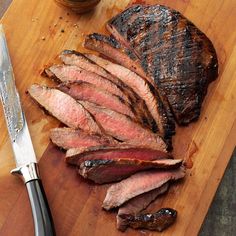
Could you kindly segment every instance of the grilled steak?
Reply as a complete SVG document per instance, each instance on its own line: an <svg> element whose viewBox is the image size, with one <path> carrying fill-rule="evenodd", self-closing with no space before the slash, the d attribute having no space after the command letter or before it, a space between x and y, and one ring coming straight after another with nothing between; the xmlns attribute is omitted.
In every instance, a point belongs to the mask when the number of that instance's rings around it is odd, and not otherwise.
<svg viewBox="0 0 236 236"><path fill-rule="evenodd" d="M94 117L96 121L105 131L109 135L119 140L133 145L137 145L137 146L141 144L146 147L155 149L160 150L166 152L166 145L162 138L156 134L145 128L139 124L130 119L129 117L117 112L87 102L79 101Z"/></svg>
<svg viewBox="0 0 236 236"><path fill-rule="evenodd" d="M182 164L182 160L166 159L150 161L141 160L135 159L127 158L125 159L98 159L90 160L88 159L81 163L79 168L79 172L83 177L91 180L98 184L108 183L121 180L137 172L142 170L153 169L171 169L178 168Z"/></svg>
<svg viewBox="0 0 236 236"><path fill-rule="evenodd" d="M115 76L111 74L103 68L98 65L84 55L78 52L66 50L59 56L65 64L76 66L85 70L96 74L102 76L99 78L105 80L109 80L114 85L105 86L101 86L101 81L94 81L95 86L97 83L97 85L111 93L121 97L128 102L133 106L135 103L135 109L140 116L142 122L145 126L149 126L155 132L157 132L157 126L152 116L148 110L146 105L143 99L139 97L133 89L128 86ZM111 91L109 87L114 87L118 87L119 93ZM51 75L51 69L48 73L46 69L47 74ZM121 90L123 93L123 97L120 93ZM93 82L87 80L87 82L93 83ZM76 75L78 80L78 76L82 75Z"/></svg>
<svg viewBox="0 0 236 236"><path fill-rule="evenodd" d="M114 147L100 146L87 148L83 148L69 149L66 154L66 162L70 164L76 165L80 165L83 161L88 160L93 160L98 159L102 160L104 159L108 160L121 159L128 158L133 159L146 160L148 161L161 159L172 158L170 155L164 152L157 150L140 147L135 147L127 145L117 145Z"/></svg>
<svg viewBox="0 0 236 236"><path fill-rule="evenodd" d="M110 72L110 73L115 75L120 78L123 82L127 84L135 90L139 96L143 98L146 104L149 111L156 122L160 133L164 138L170 138L174 133L174 124L169 118L166 113L166 111L161 100L161 99L155 91L155 90L150 83L133 72L124 67L106 60L94 55L90 54L86 54L87 57L95 62Z"/></svg>
<svg viewBox="0 0 236 236"><path fill-rule="evenodd" d="M74 130L76 129L67 128L63 127L65 128L55 128L50 130L50 138L53 143L62 148L68 150L66 149L77 148L89 148L89 147L102 145L107 146L116 145L118 141L116 141L110 137L105 136L100 134L89 133L79 129Z"/></svg>
<svg viewBox="0 0 236 236"><path fill-rule="evenodd" d="M117 228L122 231L125 231L129 225L129 221L127 220L126 220L128 215L131 216L135 216L139 214L140 214L141 211L147 208L150 204L152 202L160 195L164 193L168 190L169 186L169 183L166 183L160 187L151 191L138 196L130 200L121 206L118 211L117 217Z"/></svg>
<svg viewBox="0 0 236 236"><path fill-rule="evenodd" d="M180 169L174 170L165 171L153 170L145 171L137 173L126 179L118 183L112 185L107 191L105 199L103 203L103 207L107 210L121 205L132 198L160 187L161 186L171 180L176 180L185 177L185 169L181 167Z"/></svg>
<svg viewBox="0 0 236 236"><path fill-rule="evenodd" d="M161 209L155 213L150 213L134 215L126 214L120 216L121 219L126 222L129 227L136 229L141 229L156 230L160 232L167 228L174 223L177 217L177 211L173 209L169 208L163 208Z"/></svg>
<svg viewBox="0 0 236 236"><path fill-rule="evenodd" d="M119 42L134 52L139 59L140 64L145 72L154 80L162 94L167 96L168 100L176 119L179 124L187 124L199 117L202 102L207 91L208 84L216 78L218 73L218 66L216 52L210 40L193 24L178 12L167 7L159 5L136 5L130 7L110 20L107 25L107 28Z"/></svg>
<svg viewBox="0 0 236 236"><path fill-rule="evenodd" d="M136 112L131 110L132 109L131 105L124 100L122 98L105 91L105 90L100 89L96 86L86 82L80 81L75 81L77 82L72 82L60 84L58 87L58 89L68 94L74 98L75 99L84 101L88 101L112 110L115 111L119 112L130 117L134 120L138 122L139 122L136 117L134 113Z"/></svg>
<svg viewBox="0 0 236 236"><path fill-rule="evenodd" d="M28 91L32 98L35 100L45 109L51 114L63 123L70 127L75 129L80 128L89 132L101 133L101 130L88 111L84 109L84 107L71 97L68 95L56 89L51 89L47 87L35 84L30 87Z"/></svg>

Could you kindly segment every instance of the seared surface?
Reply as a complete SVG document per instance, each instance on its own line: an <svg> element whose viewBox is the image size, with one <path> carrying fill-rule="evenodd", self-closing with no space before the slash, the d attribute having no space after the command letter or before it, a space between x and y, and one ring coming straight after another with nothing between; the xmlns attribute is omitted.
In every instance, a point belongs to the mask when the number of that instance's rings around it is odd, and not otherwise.
<svg viewBox="0 0 236 236"><path fill-rule="evenodd" d="M166 183L160 187L151 191L140 195L136 197L135 197L124 204L119 208L117 216L117 228L122 231L124 231L128 228L129 224L129 221L128 221L126 216L128 215L135 216L139 214L140 214L141 211L145 209L160 195L164 193L168 190L169 186L169 183Z"/></svg>
<svg viewBox="0 0 236 236"><path fill-rule="evenodd" d="M150 213L134 215L126 214L121 215L122 220L126 221L127 225L132 228L136 229L140 229L156 230L160 232L167 228L174 223L177 217L177 211L173 209L169 208L163 208L161 209L155 213Z"/></svg>
<svg viewBox="0 0 236 236"><path fill-rule="evenodd" d="M31 97L41 105L44 109L55 117L63 123L70 127L75 129L80 128L86 131L96 133L101 133L101 130L93 118L87 110L80 104L70 96L56 89L51 89L47 87L34 84L28 90Z"/></svg>
<svg viewBox="0 0 236 236"><path fill-rule="evenodd" d="M199 117L202 102L207 91L208 84L217 77L218 71L217 57L214 47L208 38L188 20L178 12L167 7L158 5L147 6L143 5L135 5L127 9L113 18L109 21L107 27L114 36L127 47L133 50L140 61L141 66L148 75L153 78L159 88L159 92L166 95L176 119L179 124L187 124Z"/></svg>
<svg viewBox="0 0 236 236"><path fill-rule="evenodd" d="M172 158L170 155L164 152L157 150L146 148L139 146L140 147L135 147L128 145L121 145L121 144L114 147L100 146L87 148L83 148L71 149L67 151L66 156L66 162L70 164L79 165L84 161L86 160L105 159L109 160L118 159L130 158L131 159L146 160L148 161L160 159Z"/></svg>
<svg viewBox="0 0 236 236"><path fill-rule="evenodd" d="M153 169L171 169L178 168L182 164L182 160L166 159L150 161L134 159L128 158L123 159L96 159L90 160L88 159L81 163L79 167L79 172L83 177L91 180L98 184L108 183L121 180L137 172L142 170Z"/></svg>
<svg viewBox="0 0 236 236"><path fill-rule="evenodd" d="M105 199L103 203L103 207L107 210L121 205L132 198L160 187L161 186L171 180L176 180L185 177L185 169L181 167L180 169L174 170L165 171L153 170L145 171L137 173L126 179L118 183L112 185L107 191Z"/></svg>
<svg viewBox="0 0 236 236"><path fill-rule="evenodd" d="M166 152L166 144L160 136L145 128L140 124L135 122L127 116L124 115L106 108L104 108L88 102L80 101L83 106L87 110L92 114L96 121L103 129L105 133L121 141L137 146L141 144L143 146L163 151Z"/></svg>
<svg viewBox="0 0 236 236"><path fill-rule="evenodd" d="M113 139L104 135L91 133L86 132L80 129L74 129L63 127L65 128L55 128L50 130L50 138L53 143L58 146L64 149L79 148L87 148L101 145L108 146L114 145L118 142Z"/></svg>

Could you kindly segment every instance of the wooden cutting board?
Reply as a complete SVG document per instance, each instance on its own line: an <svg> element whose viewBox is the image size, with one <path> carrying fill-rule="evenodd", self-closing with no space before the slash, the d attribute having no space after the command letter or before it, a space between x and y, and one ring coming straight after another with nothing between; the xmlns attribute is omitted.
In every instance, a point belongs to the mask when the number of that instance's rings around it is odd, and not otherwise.
<svg viewBox="0 0 236 236"><path fill-rule="evenodd" d="M65 9L60 8L51 1L46 0L36 1L14 0L1 21L4 25L5 30L16 78L16 83L19 90L31 133L37 156L41 157L40 164L41 174L55 223L57 235L78 235L84 236L97 235L101 236L124 235L116 230L115 213L108 213L101 210L101 204L104 198L107 186L97 186L85 181L78 176L73 168L66 166L63 160L64 154L52 145L49 145L48 134L50 128L58 126L59 122L48 116L44 115L25 93L28 87L33 83L48 84L53 84L39 75L44 65L50 63L57 54L64 49L76 49L83 50L82 43L85 34L92 32L105 32L104 23L112 16L123 10L129 1L103 0L93 12L80 16ZM197 235L200 227L235 146L236 134L236 79L236 33L234 29L236 20L236 5L234 0L217 1L213 0L180 0L176 1L166 0L146 2L167 5L179 11L197 25L212 41L218 54L220 74L218 80L211 84L202 111L199 121L184 128L178 128L174 141L174 154L178 157L185 158L190 166L194 166L188 170L186 179L172 187L167 195L159 199L149 209L156 210L162 207L174 207L179 213L177 223L161 234L160 233L128 230L126 235ZM21 235L27 236L33 235L33 224L26 192L20 179L10 176L9 172L14 166L13 156L1 108L0 116L0 235L8 236Z"/></svg>

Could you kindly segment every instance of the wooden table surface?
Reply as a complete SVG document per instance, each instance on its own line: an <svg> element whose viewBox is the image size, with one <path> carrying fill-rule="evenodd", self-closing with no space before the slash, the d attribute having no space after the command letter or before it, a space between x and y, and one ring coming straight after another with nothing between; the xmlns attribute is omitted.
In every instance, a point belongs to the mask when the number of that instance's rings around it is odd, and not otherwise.
<svg viewBox="0 0 236 236"><path fill-rule="evenodd" d="M0 0L0 18L6 9L11 0ZM6 178L6 182L7 180L11 186L10 190L14 189L13 186L16 186L15 191L17 191L19 184L19 180L16 179L15 181L9 181L9 179L10 178ZM221 228L220 224L220 222L223 226L224 224L223 220L219 219L218 218L218 223L215 218L214 220L214 216L213 214L210 221L212 222L216 221L215 224L219 229ZM33 137L33 138L37 144L36 143L37 147L40 147L40 143L41 141L41 145L43 141L44 144L43 147L45 146L45 140L40 140L40 142L37 143L37 137ZM37 151L38 156L41 156L45 148L38 148ZM230 230L225 229L225 231L220 231L223 232L227 232L229 233L225 235L233 235L233 230L228 229ZM234 185L233 187L231 183L231 186L228 186L230 191L231 189L232 191L227 194L230 195L231 195L233 190L235 194ZM2 197L6 197L10 194L14 194L14 192L13 192L8 192L0 196ZM231 178L235 179L235 175L232 171L231 176ZM217 203L219 204L213 207L217 208L221 207L219 203ZM208 231L203 229L202 233L210 232ZM8 162L12 167L13 159L12 162ZM222 219L226 219L223 217L226 215L222 214ZM7 143L5 145L9 146L9 142L5 142ZM7 170L10 168L6 166L5 170ZM0 213L0 223L1 221L1 217L3 217ZM47 127L46 122L45 124L45 130ZM224 195L225 199L227 199L227 197L228 196ZM210 224L211 228L213 226L214 228L214 225ZM10 156L6 158L12 158L12 156ZM6 209L10 207L6 205ZM225 186L227 185L227 181L224 185ZM218 232L219 234L217 235L223 235ZM1 170L4 170L4 168L1 168ZM217 234L211 234L214 236ZM219 196L216 196L216 200L217 198ZM3 138L6 139L7 139L7 137ZM1 145L0 143L0 147L1 149ZM6 175L6 174L7 173L3 174ZM232 182L233 181L229 182L232 183ZM0 163L1 165L1 160ZM223 225L222 223L223 221Z"/></svg>

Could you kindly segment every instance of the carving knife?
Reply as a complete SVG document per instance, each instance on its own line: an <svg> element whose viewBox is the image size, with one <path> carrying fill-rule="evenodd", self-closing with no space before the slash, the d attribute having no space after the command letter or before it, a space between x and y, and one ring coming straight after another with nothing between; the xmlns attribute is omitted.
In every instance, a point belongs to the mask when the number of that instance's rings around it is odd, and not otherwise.
<svg viewBox="0 0 236 236"><path fill-rule="evenodd" d="M27 189L32 211L34 223L35 235L38 236L50 236L55 234L52 218L43 187L38 171L37 161L31 140L25 116L22 110L19 95L16 88L14 76L5 36L2 25L0 25L0 94L6 121L16 163L16 168L11 171L11 173L20 176L23 180Z"/></svg>

